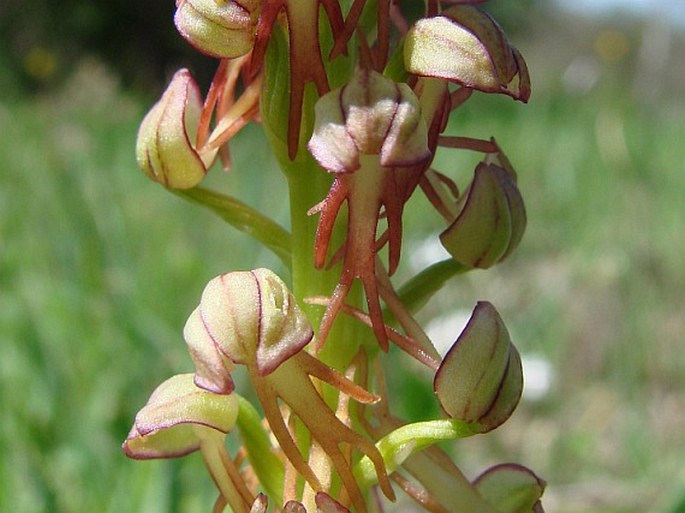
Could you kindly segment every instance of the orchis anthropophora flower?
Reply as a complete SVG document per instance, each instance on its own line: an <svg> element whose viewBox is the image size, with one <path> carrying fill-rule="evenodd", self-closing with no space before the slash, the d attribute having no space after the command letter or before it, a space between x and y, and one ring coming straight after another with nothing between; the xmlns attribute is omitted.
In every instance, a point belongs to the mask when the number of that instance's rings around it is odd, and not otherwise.
<svg viewBox="0 0 685 513"><path fill-rule="evenodd" d="M333 260L342 257L343 267L339 284L336 288L319 331L320 344L322 344L338 311L345 300L355 278L359 278L363 284L376 337L383 348L387 351L387 339L384 329L376 282L376 254L382 245L377 239L377 226L381 212L385 212L388 228L389 261L390 275L398 266L400 253L401 221L404 202L402 197L403 183L409 175L407 169L428 159L430 154L427 144L427 128L421 113L418 99L406 84L396 83L374 71L358 69L348 84L323 96L315 105L316 123L308 147L317 162L336 177L325 200L309 212L321 212L315 244L315 266L320 268L324 266L335 221L343 202L347 203L347 236L344 246L334 255Z"/></svg>
<svg viewBox="0 0 685 513"><path fill-rule="evenodd" d="M254 46L256 25L262 0L243 0L239 2L231 0L217 2L213 0L177 0L177 8L174 18L175 24L179 32L187 41L201 52L216 58L235 58L250 52Z"/></svg>
<svg viewBox="0 0 685 513"><path fill-rule="evenodd" d="M141 123L137 140L136 154L139 165L150 178L168 187L184 189L195 186L205 177L207 167L211 164L213 155L206 156L203 160L193 143L198 129L202 104L199 87L188 70L182 69L176 73L161 99L150 111Z"/></svg>
<svg viewBox="0 0 685 513"><path fill-rule="evenodd" d="M123 446L124 452L130 457L137 459L167 458L181 456L200 449L208 469L219 489L223 499L236 512L247 512L254 501L254 499L239 476L236 466L226 451L224 444L225 435L234 427L238 413L238 398L234 395L218 395L194 386L192 374L175 375L163 383L153 392L148 402L137 415L133 426Z"/></svg>
<svg viewBox="0 0 685 513"><path fill-rule="evenodd" d="M441 78L458 83L466 87L486 92L507 94L518 100L526 102L530 95L530 80L525 62L517 49L510 44L502 29L486 12L468 5L454 5L438 16L421 19L410 29L404 51L408 71L417 75ZM459 54L460 58L454 58L455 53Z"/></svg>
<svg viewBox="0 0 685 513"><path fill-rule="evenodd" d="M503 94L526 103L531 87L525 61L494 20L472 0L461 0L443 10L438 0L426 0L423 16L408 20L399 3L388 0L178 0L174 21L181 35L200 52L220 59L205 98L188 70L180 70L141 124L137 144L138 164L148 176L180 196L204 206L272 250L283 262L282 277L265 268L227 272L210 280L182 330L196 372L176 376L161 385L139 413L123 447L132 458L180 457L199 448L220 493L213 512L266 513L269 507L283 513L383 513L385 501L396 501L399 489L422 510L438 513L540 513L544 481L519 464L493 466L471 482L436 443L490 432L511 417L523 388L521 359L496 308L482 300L450 350L442 358L414 315L448 279L475 268L489 268L512 255L526 227L526 212L514 169L497 142L450 134L449 116L476 92ZM285 175L288 191L269 191L275 203L287 195L290 209L289 230L231 195L198 187L217 158L229 169L228 141L249 122L262 122L267 143ZM435 398L444 415L438 418L404 420L392 413L383 360L391 342L432 372ZM439 239L452 257L427 267L399 287L395 282L401 263L405 207L418 188L447 224ZM484 154L470 183L460 189L447 171L432 168L438 147L469 150ZM228 433L242 446L233 459L225 448Z"/></svg>

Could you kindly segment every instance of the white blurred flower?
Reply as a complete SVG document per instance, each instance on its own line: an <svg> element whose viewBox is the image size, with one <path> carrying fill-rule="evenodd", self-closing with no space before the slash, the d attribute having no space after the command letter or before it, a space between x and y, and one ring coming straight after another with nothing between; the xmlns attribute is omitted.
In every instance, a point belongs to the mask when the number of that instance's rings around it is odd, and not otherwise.
<svg viewBox="0 0 685 513"><path fill-rule="evenodd" d="M523 399L535 402L544 399L548 394L555 380L555 373L552 364L544 357L538 354L532 353L522 355L522 362L524 374L524 386Z"/></svg>

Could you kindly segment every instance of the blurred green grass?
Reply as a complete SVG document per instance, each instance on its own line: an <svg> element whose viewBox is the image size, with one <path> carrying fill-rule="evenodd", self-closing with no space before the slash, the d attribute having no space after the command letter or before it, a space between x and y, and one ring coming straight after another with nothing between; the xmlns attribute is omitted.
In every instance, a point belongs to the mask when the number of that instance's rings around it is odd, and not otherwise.
<svg viewBox="0 0 685 513"><path fill-rule="evenodd" d="M67 85L44 96L18 96L0 103L0 380L1 430L0 511L28 513L98 511L209 512L215 494L197 456L171 462L131 462L118 450L136 412L159 382L173 373L192 370L181 336L182 326L208 278L230 269L269 266L281 272L277 259L206 212L185 203L147 180L136 168L133 153L136 129L149 103L118 89L116 78L97 62L85 61ZM429 304L421 317L440 316L453 309L470 309L476 300L489 299L499 307L522 353L543 355L554 368L555 380L546 398L524 402L510 422L491 436L461 442L455 453L471 475L504 458L529 465L549 481L548 510L562 512L675 512L685 492L685 403L685 360L682 349L685 278L683 229L685 100L668 96L656 105L633 101L632 90L609 80L586 94L573 94L552 82L525 108L505 98L477 96L458 113L449 128L453 133L479 137L495 135L517 168L530 218L525 241L510 261L486 273L474 273L454 281ZM227 191L283 221L287 206L278 202L285 189L256 126L243 131L232 144L234 170L227 177L215 170L209 184ZM405 252L409 257L426 235L441 230L439 217L426 213L426 200L415 198L408 212ZM423 415L429 389L421 389L411 367L400 367L392 382L405 399L395 406L409 415ZM435 166L465 185L477 156L451 151L441 153Z"/></svg>

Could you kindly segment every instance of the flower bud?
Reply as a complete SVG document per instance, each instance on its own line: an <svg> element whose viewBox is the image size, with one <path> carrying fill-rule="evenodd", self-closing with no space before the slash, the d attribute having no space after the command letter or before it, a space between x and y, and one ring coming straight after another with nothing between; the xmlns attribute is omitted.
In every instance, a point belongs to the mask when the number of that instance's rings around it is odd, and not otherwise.
<svg viewBox="0 0 685 513"><path fill-rule="evenodd" d="M191 315L184 335L193 355L210 354L214 347L223 355L236 364L255 365L262 376L270 374L284 361L301 350L313 338L313 331L306 317L281 279L268 269L259 269L251 271L226 273L213 279L205 286L198 310ZM198 380L203 383L214 382L217 389L225 385L212 369L220 369L220 356L213 356L212 361L197 367ZM211 346L205 352L196 348L203 346Z"/></svg>
<svg viewBox="0 0 685 513"><path fill-rule="evenodd" d="M147 403L137 414L132 428L122 448L128 457L139 459L164 458L182 456L200 448L200 437L197 428L212 429L222 433L228 433L236 423L238 412L238 398L234 395L221 395L211 393L197 387L193 382L193 374L175 375L161 384L151 395Z"/></svg>
<svg viewBox="0 0 685 513"><path fill-rule="evenodd" d="M267 513L268 505L268 500L267 496L262 493L258 493L250 509L250 513Z"/></svg>
<svg viewBox="0 0 685 513"><path fill-rule="evenodd" d="M170 188L185 189L197 185L206 175L206 166L194 147L193 143L199 122L202 103L199 87L188 70L182 69L175 74L160 100L155 104L142 121L138 133L136 145L136 154L138 165L151 179Z"/></svg>
<svg viewBox="0 0 685 513"><path fill-rule="evenodd" d="M499 464L489 469L479 476L473 483L479 493L500 512L507 513L542 513L542 506L540 500L547 483L527 468L516 464Z"/></svg>
<svg viewBox="0 0 685 513"><path fill-rule="evenodd" d="M515 408L520 398L523 386L522 367L518 352L512 343L505 325L493 305L488 302L478 302L467 325L445 357L436 374L434 381L434 389L442 407L449 416L477 426L481 433L487 432L497 427L507 420Z"/></svg>
<svg viewBox="0 0 685 513"><path fill-rule="evenodd" d="M282 513L307 513L305 506L301 502L294 500L290 500L282 507Z"/></svg>
<svg viewBox="0 0 685 513"><path fill-rule="evenodd" d="M474 6L462 5L454 5L438 16L418 20L407 34L404 49L405 64L407 71L419 75L446 79L470 88L492 93L503 93L525 102L530 97L530 80L525 62L519 52L509 42L500 26L487 14Z"/></svg>
<svg viewBox="0 0 685 513"><path fill-rule="evenodd" d="M350 513L350 510L332 498L331 496L324 492L317 492L315 496L315 501L317 508L317 513Z"/></svg>
<svg viewBox="0 0 685 513"><path fill-rule="evenodd" d="M262 0L243 0L239 2L231 0L180 0L174 18L175 24L180 34L193 46L199 51L213 57L220 58L234 58L248 53L254 45L256 25Z"/></svg>
<svg viewBox="0 0 685 513"><path fill-rule="evenodd" d="M473 181L465 194L459 201L463 208L451 225L440 236L441 243L456 261L466 266L486 269L503 260L518 246L526 226L526 215L522 197L514 180L505 170L493 164L480 163L476 168Z"/></svg>
<svg viewBox="0 0 685 513"><path fill-rule="evenodd" d="M379 154L382 167L405 167L413 165L429 157L430 153L427 144L427 131L418 100L409 86L404 83L397 83L375 71L366 69L358 69L349 83L341 88L331 91L320 98L315 107L315 127L308 146L311 153L321 166L334 173L355 172L360 166L360 154L366 155Z"/></svg>

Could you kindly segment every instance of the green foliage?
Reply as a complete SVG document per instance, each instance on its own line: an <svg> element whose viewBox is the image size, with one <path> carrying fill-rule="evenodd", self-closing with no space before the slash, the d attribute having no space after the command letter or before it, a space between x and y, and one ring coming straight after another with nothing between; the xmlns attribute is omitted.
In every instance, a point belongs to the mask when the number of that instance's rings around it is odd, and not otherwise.
<svg viewBox="0 0 685 513"><path fill-rule="evenodd" d="M250 268L255 260L279 269L277 258L247 239L240 242L240 252L226 232L232 230L216 217L156 188L137 170L132 149L143 106L112 89L112 79L91 65L57 97L0 105L1 140L0 187L0 339L1 343L0 404L3 414L0 442L0 511L32 512L125 511L206 511L211 509L211 482L190 477L204 472L199 458L165 465L131 465L119 449L134 416L156 384L170 374L192 369L181 336L183 323L204 283L227 267ZM273 164L246 131L246 141L232 154L237 167L254 166L255 174ZM263 211L281 215L245 174L233 177L228 182ZM279 188L277 172L268 173L272 189Z"/></svg>

